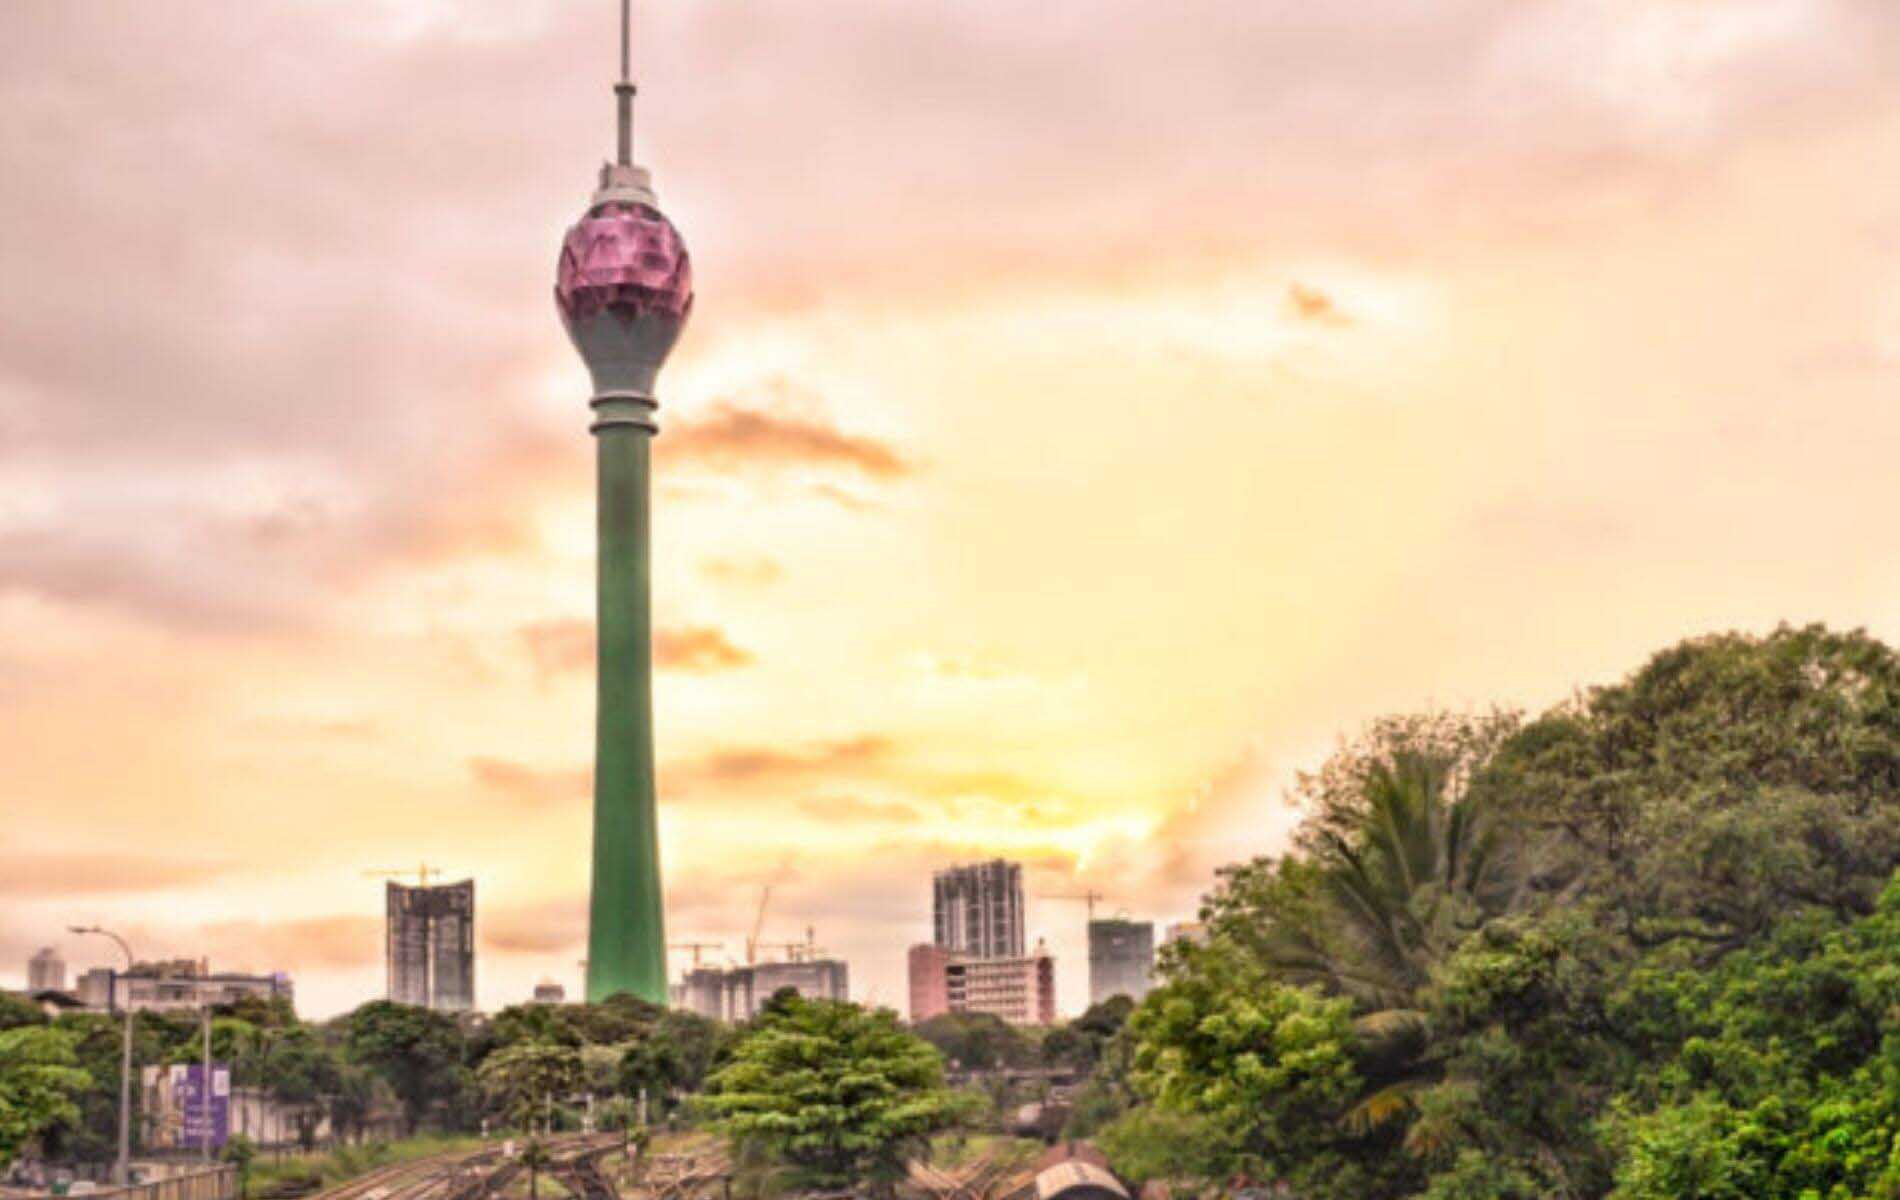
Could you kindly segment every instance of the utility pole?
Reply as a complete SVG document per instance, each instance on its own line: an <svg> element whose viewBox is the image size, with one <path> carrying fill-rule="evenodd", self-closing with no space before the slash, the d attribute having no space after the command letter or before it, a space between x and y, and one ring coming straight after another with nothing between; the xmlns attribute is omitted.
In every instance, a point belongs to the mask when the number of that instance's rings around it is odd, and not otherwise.
<svg viewBox="0 0 1900 1200"><path fill-rule="evenodd" d="M125 955L127 967L127 983L123 1025L117 1158L114 1170L115 1180L122 1186L130 1185L130 1094L133 1036L133 1008L131 1002L130 974L134 964L132 951L124 939L117 934L96 926L87 927L73 926L68 930L75 934L104 936L114 940ZM116 980L107 995L109 1004L116 999Z"/></svg>
<svg viewBox="0 0 1900 1200"><path fill-rule="evenodd" d="M200 980L199 991L201 1004L203 1043L203 1058L200 1088L201 1132L201 1159L208 1164L211 1160L213 1084L212 1076L211 1007L204 988L204 981Z"/></svg>

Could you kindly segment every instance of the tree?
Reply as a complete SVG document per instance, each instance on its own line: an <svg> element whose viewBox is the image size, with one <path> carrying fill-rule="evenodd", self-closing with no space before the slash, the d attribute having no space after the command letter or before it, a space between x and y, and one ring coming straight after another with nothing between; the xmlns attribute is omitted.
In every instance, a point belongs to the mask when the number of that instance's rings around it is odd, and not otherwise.
<svg viewBox="0 0 1900 1200"><path fill-rule="evenodd" d="M317 1129L331 1102L344 1088L343 1064L312 1030L301 1026L271 1030L262 1047L262 1073L266 1089L272 1098L292 1111L300 1144L307 1150L314 1145Z"/></svg>
<svg viewBox="0 0 1900 1200"><path fill-rule="evenodd" d="M1363 1011L1413 1008L1435 965L1472 929L1521 902L1533 848L1506 834L1496 793L1484 784L1486 766L1516 726L1515 715L1501 713L1480 717L1430 714L1377 721L1359 741L1341 748L1319 771L1301 776L1295 797L1308 814L1295 836L1297 855L1256 861L1224 872L1207 914L1212 932L1248 950L1285 982L1318 985L1330 993L1352 997Z"/></svg>
<svg viewBox="0 0 1900 1200"><path fill-rule="evenodd" d="M579 1048L549 1041L525 1040L491 1054L477 1071L477 1079L490 1104L524 1130L533 1130L538 1123L545 1131L549 1125L548 1115L554 1102L577 1091L582 1083L582 1058Z"/></svg>
<svg viewBox="0 0 1900 1200"><path fill-rule="evenodd" d="M1472 931L1527 904L1543 858L1542 844L1510 824L1490 766L1519 724L1515 715L1501 712L1478 716L1431 714L1383 719L1299 782L1295 794L1308 814L1295 835L1295 853L1225 869L1204 909L1212 944L1172 948L1163 970L1181 980L1243 962L1271 981L1314 988L1350 1000L1362 1093L1343 1118L1361 1130L1407 1117L1418 1094L1442 1077L1442 1064L1434 1054L1424 997L1436 971Z"/></svg>
<svg viewBox="0 0 1900 1200"><path fill-rule="evenodd" d="M91 1077L79 1068L72 1035L44 1025L27 1025L0 1032L0 1169L8 1165L24 1146L56 1124L77 1122L82 1114L72 1098L91 1085Z"/></svg>
<svg viewBox="0 0 1900 1200"><path fill-rule="evenodd" d="M247 1135L238 1132L228 1138L221 1154L223 1160L234 1165L238 1180L238 1193L241 1200L247 1196L252 1166L257 1154L257 1144Z"/></svg>
<svg viewBox="0 0 1900 1200"><path fill-rule="evenodd" d="M902 1029L889 1011L870 1012L846 1002L793 998L761 1017L736 1043L729 1062L710 1077L701 1103L727 1136L790 1166L816 1186L846 1186L869 1180L887 1184L900 1173L905 1156L921 1150L930 1134L952 1125L968 1110L968 1101L944 1087L942 1057L929 1043Z"/></svg>
<svg viewBox="0 0 1900 1200"><path fill-rule="evenodd" d="M43 1025L48 1023L48 1019L39 1006L28 997L0 990L0 1031L31 1025Z"/></svg>
<svg viewBox="0 0 1900 1200"><path fill-rule="evenodd" d="M1036 1046L1022 1032L992 1013L953 1012L939 1015L913 1025L912 1032L937 1048L954 1067L971 1071L989 1071L1004 1067L1026 1066L1036 1058Z"/></svg>
<svg viewBox="0 0 1900 1200"><path fill-rule="evenodd" d="M460 1067L461 1035L453 1018L423 1008L375 1000L356 1009L346 1020L346 1042L348 1057L385 1079L402 1105L406 1129L412 1134L434 1106L449 1100L463 1087Z"/></svg>
<svg viewBox="0 0 1900 1200"><path fill-rule="evenodd" d="M1121 1030L1136 1006L1128 995L1117 995L1090 1006L1081 1016L1070 1022L1052 1029L1043 1037L1039 1049L1043 1061L1051 1066L1068 1066L1083 1071L1092 1070L1100 1060L1107 1046Z"/></svg>
<svg viewBox="0 0 1900 1200"><path fill-rule="evenodd" d="M1900 859L1900 655L1863 633L1838 633L1817 627L1779 629L1765 637L1726 634L1688 641L1657 654L1623 684L1596 689L1525 728L1494 766L1520 826L1558 838L1573 891L1600 899L1599 912L1640 949L1682 940L1719 954L1743 945L1797 906L1817 906L1848 915L1867 915Z"/></svg>
<svg viewBox="0 0 1900 1200"><path fill-rule="evenodd" d="M1129 1085L1156 1110L1219 1134L1199 1152L1209 1173L1234 1171L1255 1179L1287 1181L1297 1194L1345 1200L1393 1193L1373 1190L1375 1180L1390 1186L1414 1180L1417 1169L1392 1152L1398 1139L1390 1129L1355 1130L1341 1120L1364 1089L1354 1064L1358 1049L1350 999L1278 982L1257 960L1226 947L1200 957L1195 968L1152 992L1130 1018L1127 1032L1133 1046ZM1131 1114L1117 1122L1109 1144L1138 1148L1152 1144L1151 1125Z"/></svg>
<svg viewBox="0 0 1900 1200"><path fill-rule="evenodd" d="M698 1090L731 1038L719 1023L690 1012L670 1011L662 1015L651 1029L625 1046L619 1063L619 1087L631 1098L644 1092L659 1112L672 1109L683 1094Z"/></svg>

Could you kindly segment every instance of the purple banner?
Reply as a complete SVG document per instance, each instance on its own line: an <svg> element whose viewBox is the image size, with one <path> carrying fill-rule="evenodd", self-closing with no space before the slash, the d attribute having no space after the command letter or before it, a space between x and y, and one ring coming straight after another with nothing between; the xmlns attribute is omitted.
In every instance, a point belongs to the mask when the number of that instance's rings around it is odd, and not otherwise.
<svg viewBox="0 0 1900 1200"><path fill-rule="evenodd" d="M212 1063L208 1107L206 1101L204 1064L194 1064L173 1070L174 1098L182 1117L180 1143L185 1146L198 1146L204 1143L209 1118L210 1145L221 1148L229 1137L231 1076L228 1064Z"/></svg>

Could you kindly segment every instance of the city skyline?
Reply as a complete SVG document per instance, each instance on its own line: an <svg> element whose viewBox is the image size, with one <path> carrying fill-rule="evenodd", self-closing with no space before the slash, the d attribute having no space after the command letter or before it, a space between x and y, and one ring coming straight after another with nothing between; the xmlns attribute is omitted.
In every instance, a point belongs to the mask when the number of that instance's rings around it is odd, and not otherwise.
<svg viewBox="0 0 1900 1200"><path fill-rule="evenodd" d="M1025 863L1030 939L1048 937L1065 1012L1088 994L1085 917L1032 897L1093 887L1144 922L1190 918L1217 865L1284 845L1286 783L1375 716L1429 705L1552 704L1687 635L1818 619L1900 641L1900 535L1880 524L1900 421L1888 384L1900 350L1900 233L1873 178L1895 164L1900 12L1858 0L1500 0L1433 12L1380 0L1316 21L1310 5L889 5L847 0L823 23L788 1L643 5L641 132L707 299L666 378L666 433L654 444L657 752L672 936L740 945L762 886L776 888L767 938L818 937L850 965L853 995L902 1008L906 946L930 940L929 872L998 855ZM492 1012L550 977L575 988L584 943L592 696L592 472L576 409L587 380L548 312L552 250L604 145L602 83L615 69L610 8L530 1L227 3L164 12L43 3L0 8L0 44L36 48L1 76L0 218L0 795L0 960L9 974L50 944L76 973L112 960L57 931L94 922L125 932L141 955L295 974L300 1007L327 1016L383 991L382 894L361 871L422 858L482 887L477 1005Z"/></svg>

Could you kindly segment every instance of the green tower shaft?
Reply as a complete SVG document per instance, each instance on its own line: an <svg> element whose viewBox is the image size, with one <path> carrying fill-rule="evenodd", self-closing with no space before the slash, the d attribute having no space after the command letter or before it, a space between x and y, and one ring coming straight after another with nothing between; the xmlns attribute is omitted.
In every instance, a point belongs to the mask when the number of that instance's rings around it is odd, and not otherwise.
<svg viewBox="0 0 1900 1200"><path fill-rule="evenodd" d="M602 421L596 424L598 493L597 694L593 853L586 995L591 1003L625 991L657 1005L667 1003L664 915L659 857L654 759L650 594L650 426L643 421L615 421L600 403Z"/></svg>

